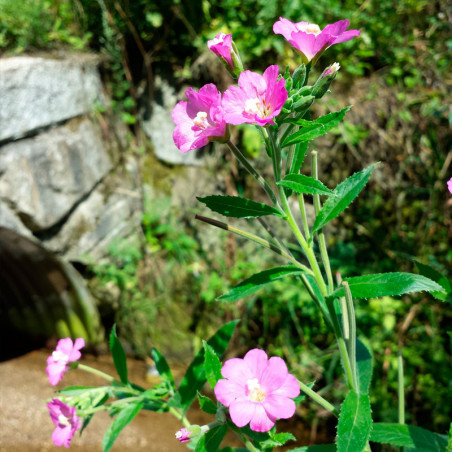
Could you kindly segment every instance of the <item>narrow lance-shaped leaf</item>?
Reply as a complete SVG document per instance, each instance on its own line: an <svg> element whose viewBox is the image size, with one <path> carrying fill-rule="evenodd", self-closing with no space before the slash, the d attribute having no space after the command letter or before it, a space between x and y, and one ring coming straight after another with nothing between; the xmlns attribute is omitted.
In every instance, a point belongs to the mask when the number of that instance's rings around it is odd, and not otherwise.
<svg viewBox="0 0 452 452"><path fill-rule="evenodd" d="M244 280L217 299L226 302L232 302L249 295L257 291L263 286L290 275L295 275L303 273L305 272L296 266L283 266L279 267L275 267L256 274Z"/></svg>
<svg viewBox="0 0 452 452"><path fill-rule="evenodd" d="M347 107L337 112L333 112L316 119L315 121L308 121L301 119L289 122L295 123L301 126L301 129L287 137L284 141L281 146L285 147L296 143L309 141L325 134L338 125L342 121L350 107Z"/></svg>
<svg viewBox="0 0 452 452"><path fill-rule="evenodd" d="M337 428L337 452L361 452L365 449L371 429L372 424L370 402L368 394L358 394L354 391L350 391L342 405Z"/></svg>
<svg viewBox="0 0 452 452"><path fill-rule="evenodd" d="M206 377L204 367L204 349L201 349L194 358L187 370L181 382L178 390L180 406L184 411L188 410L197 393L206 382ZM233 334L238 321L236 320L223 325L206 343L212 347L217 356L222 356L226 349Z"/></svg>
<svg viewBox="0 0 452 452"><path fill-rule="evenodd" d="M128 381L128 376L126 356L123 348L121 343L118 338L116 332L116 325L114 325L111 332L110 337L110 350L112 354L114 365L122 383L127 385Z"/></svg>
<svg viewBox="0 0 452 452"><path fill-rule="evenodd" d="M203 395L198 392L197 395L198 401L201 409L205 412L209 414L216 414L217 410L217 407L215 403L208 397Z"/></svg>
<svg viewBox="0 0 452 452"><path fill-rule="evenodd" d="M203 341L204 352L204 368L207 380L213 390L218 380L222 378L221 371L222 364L221 364L220 360L211 346L208 345L206 341Z"/></svg>
<svg viewBox="0 0 452 452"><path fill-rule="evenodd" d="M366 298L401 295L408 293L426 291L428 292L437 291L443 292L445 290L437 283L424 276L420 275L402 272L395 272L393 273L374 274L357 277L344 278L348 283L353 296L359 298ZM341 286L329 296L335 298L344 296L343 288Z"/></svg>
<svg viewBox="0 0 452 452"><path fill-rule="evenodd" d="M308 147L308 142L302 142L296 144L291 164L289 172L289 174L298 174L301 168L305 158Z"/></svg>
<svg viewBox="0 0 452 452"><path fill-rule="evenodd" d="M385 444L389 444L394 446L420 449L424 451L445 451L447 446L447 437L429 431L420 427L411 425L391 423L374 423L369 440L375 442Z"/></svg>
<svg viewBox="0 0 452 452"><path fill-rule="evenodd" d="M167 383L175 392L176 390L174 379L169 366L165 358L157 349L153 348L151 352L151 356L155 363L158 372L163 381Z"/></svg>
<svg viewBox="0 0 452 452"><path fill-rule="evenodd" d="M359 172L354 174L338 185L334 191L335 196L330 196L325 203L317 216L312 229L312 234L324 227L327 223L335 218L347 208L359 194L369 180L372 171L376 164L375 164Z"/></svg>
<svg viewBox="0 0 452 452"><path fill-rule="evenodd" d="M271 206L269 206L263 203L259 203L245 198L233 196L225 196L214 195L201 198L201 197L196 198L211 210L227 217L242 218L255 218L268 215L273 215L281 217L282 213L277 209Z"/></svg>
<svg viewBox="0 0 452 452"><path fill-rule="evenodd" d="M290 189L297 193L316 194L321 195L325 195L329 196L334 195L334 192L328 188L321 182L314 178L300 174L289 174L282 180L277 182L277 185L280 185Z"/></svg>
<svg viewBox="0 0 452 452"><path fill-rule="evenodd" d="M139 403L131 404L121 410L118 414L114 419L107 429L104 435L102 443L102 448L103 452L109 452L115 441L117 437L125 426L132 421L135 416L136 416L143 406L143 403Z"/></svg>
<svg viewBox="0 0 452 452"><path fill-rule="evenodd" d="M452 281L432 267L421 263L422 262L415 261L415 262L420 274L438 283L445 291L435 291L431 292L432 296L442 301L447 301L452 302Z"/></svg>
<svg viewBox="0 0 452 452"><path fill-rule="evenodd" d="M373 359L372 355L366 346L361 340L357 339L356 344L356 363L357 367L358 387L360 393L368 393L372 377L373 363Z"/></svg>

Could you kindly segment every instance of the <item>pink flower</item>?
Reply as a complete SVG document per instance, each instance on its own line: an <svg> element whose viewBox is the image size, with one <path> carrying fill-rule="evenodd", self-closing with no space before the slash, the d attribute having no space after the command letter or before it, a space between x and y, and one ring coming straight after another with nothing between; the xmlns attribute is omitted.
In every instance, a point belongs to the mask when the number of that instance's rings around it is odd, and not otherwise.
<svg viewBox="0 0 452 452"><path fill-rule="evenodd" d="M233 86L227 89L223 97L224 117L227 123L235 125L244 123L255 124L262 126L269 124L274 124L273 118L279 114L288 96L285 86L285 81L282 77L278 82L278 65L272 65L267 68L263 75L258 74L248 70L241 73L238 82L238 86Z"/></svg>
<svg viewBox="0 0 452 452"><path fill-rule="evenodd" d="M69 447L72 438L76 430L80 429L82 424L80 418L75 414L76 408L67 405L58 399L54 399L50 402L47 405L51 419L56 427L52 435L52 440L55 445Z"/></svg>
<svg viewBox="0 0 452 452"><path fill-rule="evenodd" d="M348 41L360 35L360 31L356 30L346 30L349 25L349 21L345 20L339 21L333 24L328 24L322 31L317 24L313 24L306 22L293 23L287 19L281 17L273 26L274 33L283 35L287 41L291 43L301 55L304 65L311 61L313 65L323 52L332 45Z"/></svg>
<svg viewBox="0 0 452 452"><path fill-rule="evenodd" d="M58 341L55 351L47 359L47 366L46 370L50 384L55 385L60 382L64 374L68 369L67 363L77 361L81 356L80 349L84 347L85 343L83 338L76 338L74 345L71 338L66 338Z"/></svg>
<svg viewBox="0 0 452 452"><path fill-rule="evenodd" d="M182 443L188 442L190 441L190 437L191 431L190 431L185 428L183 428L176 432L175 436L178 441Z"/></svg>
<svg viewBox="0 0 452 452"><path fill-rule="evenodd" d="M243 359L235 358L229 360L224 363L221 372L225 379L220 379L215 386L214 391L217 398L222 404L228 407L231 418L234 424L239 427L243 427L249 423L252 430L260 432L270 431L278 418L287 419L294 415L296 407L295 402L291 399L299 395L300 391L299 385L295 377L288 372L285 362L280 357L272 357L268 359L264 351L257 349L253 349L246 354Z"/></svg>
<svg viewBox="0 0 452 452"><path fill-rule="evenodd" d="M218 33L214 39L207 41L208 48L218 56L224 58L232 69L234 67L231 54L232 52L232 34L225 35L224 33Z"/></svg>
<svg viewBox="0 0 452 452"><path fill-rule="evenodd" d="M199 89L199 94L190 87L186 92L188 101L180 101L174 108L172 112L172 117L173 121L176 125L173 135L173 139L176 146L183 152L200 148L206 145L210 141L227 141L228 138L227 125L223 117L223 109L221 105L221 94L214 84L208 84Z"/></svg>
<svg viewBox="0 0 452 452"><path fill-rule="evenodd" d="M452 177L447 183L448 189L452 195Z"/></svg>

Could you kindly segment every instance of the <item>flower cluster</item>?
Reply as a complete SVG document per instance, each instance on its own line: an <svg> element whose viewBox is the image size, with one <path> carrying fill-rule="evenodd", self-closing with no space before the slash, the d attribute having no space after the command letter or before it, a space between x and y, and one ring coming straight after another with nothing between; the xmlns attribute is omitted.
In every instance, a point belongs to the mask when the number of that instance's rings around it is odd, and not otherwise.
<svg viewBox="0 0 452 452"><path fill-rule="evenodd" d="M206 84L197 93L192 87L186 91L187 101L180 101L173 110L172 118L176 126L173 135L175 145L183 152L201 148L211 141L227 142L229 138L228 124L237 125L246 123L261 126L275 125L274 120L280 113L288 98L284 79L279 77L278 67L274 65L267 68L262 75L248 70L244 71L235 45L230 34L220 33L207 43L208 48L218 56L234 78L239 74L238 85L228 88L223 97L214 84ZM330 24L321 31L318 25L305 22L293 23L283 17L272 26L275 33L283 35L301 55L304 64L314 64L322 53L329 47L335 44L348 41L361 33L357 30L345 31L350 23L346 20ZM335 75L339 68L339 64L335 63L323 75Z"/></svg>
<svg viewBox="0 0 452 452"><path fill-rule="evenodd" d="M51 419L56 427L53 433L52 439L55 445L69 447L72 438L76 430L80 429L82 424L80 419L76 414L76 408L70 406L58 399L54 399L47 404ZM55 385L59 383L68 369L68 363L76 361L80 359L81 355L80 349L84 347L85 343L83 338L78 338L73 342L71 338L66 338L58 341L55 351L48 357L46 370L50 384Z"/></svg>

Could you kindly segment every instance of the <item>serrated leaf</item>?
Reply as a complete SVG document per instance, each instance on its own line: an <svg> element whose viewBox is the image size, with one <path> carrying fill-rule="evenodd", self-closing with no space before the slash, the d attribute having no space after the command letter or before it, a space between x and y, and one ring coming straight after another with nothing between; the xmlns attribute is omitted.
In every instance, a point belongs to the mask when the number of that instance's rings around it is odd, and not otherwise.
<svg viewBox="0 0 452 452"><path fill-rule="evenodd" d="M342 404L337 429L337 452L362 452L365 448L368 440L372 425L371 410L369 396L366 394L358 394L351 390Z"/></svg>
<svg viewBox="0 0 452 452"><path fill-rule="evenodd" d="M443 291L442 287L435 282L421 275L402 272L396 272L392 273L387 273L366 275L358 277L343 278L348 282L352 296L359 298L371 298L400 295L408 293L425 291L429 292L434 291ZM334 298L344 296L344 291L341 286L333 292L329 297Z"/></svg>
<svg viewBox="0 0 452 452"><path fill-rule="evenodd" d="M214 195L201 198L201 197L196 198L211 210L227 217L242 218L255 218L263 216L272 215L283 217L282 213L277 209L271 206L244 198L235 196L227 196Z"/></svg>
<svg viewBox="0 0 452 452"><path fill-rule="evenodd" d="M201 409L205 412L209 414L216 414L217 410L217 407L215 403L208 397L203 395L198 392L197 395L198 401Z"/></svg>
<svg viewBox="0 0 452 452"><path fill-rule="evenodd" d="M445 451L447 444L447 437L442 435L437 434L417 426L397 424L395 423L374 423L369 440L375 442L385 444L389 444L394 446L415 448L438 452L441 451Z"/></svg>
<svg viewBox="0 0 452 452"><path fill-rule="evenodd" d="M103 452L109 452L114 443L114 442L124 427L133 420L133 419L143 407L143 402L138 402L140 403L130 404L126 407L122 409L114 419L107 429L104 435L102 443L102 448Z"/></svg>
<svg viewBox="0 0 452 452"><path fill-rule="evenodd" d="M116 325L114 325L111 332L110 337L110 349L115 367L120 379L123 384L128 384L128 374L126 356L123 348L121 343L118 338L116 332Z"/></svg>
<svg viewBox="0 0 452 452"><path fill-rule="evenodd" d="M359 393L363 393L368 394L371 381L372 377L373 363L373 359L372 355L366 346L361 340L357 339L356 344L356 357L357 373Z"/></svg>
<svg viewBox="0 0 452 452"><path fill-rule="evenodd" d="M312 140L327 133L341 122L347 112L352 107L347 107L337 112L333 112L316 119L315 121L307 121L302 119L291 122L301 126L301 129L287 137L284 141L281 146L284 147L300 142L304 142Z"/></svg>
<svg viewBox="0 0 452 452"><path fill-rule="evenodd" d="M207 380L213 390L218 380L222 378L221 371L222 365L218 357L212 347L208 345L206 341L203 341L204 352L204 368Z"/></svg>
<svg viewBox="0 0 452 452"><path fill-rule="evenodd" d="M290 275L295 275L303 273L305 272L298 267L294 266L283 266L279 267L275 267L256 274L244 280L224 294L218 298L219 301L230 302L236 301L238 299L249 295L259 290L263 286Z"/></svg>
<svg viewBox="0 0 452 452"><path fill-rule="evenodd" d="M316 194L329 196L334 195L334 192L328 188L321 182L314 178L300 174L289 174L282 180L277 182L277 185L280 185L290 189L297 193Z"/></svg>
<svg viewBox="0 0 452 452"><path fill-rule="evenodd" d="M434 291L430 294L441 301L447 301L452 302L452 284L450 280L445 276L432 267L421 263L415 260L415 262L420 274L434 281L440 285L445 291Z"/></svg>
<svg viewBox="0 0 452 452"><path fill-rule="evenodd" d="M206 381L206 377L204 367L204 349L201 349L194 358L181 381L178 392L180 405L182 409L186 412L196 396L197 392L202 388ZM239 320L235 320L222 326L207 342L213 349L218 356L222 356L225 351L234 332L236 326Z"/></svg>
<svg viewBox="0 0 452 452"><path fill-rule="evenodd" d="M308 142L302 142L296 144L289 172L289 174L298 174L301 168L305 158L308 147Z"/></svg>
<svg viewBox="0 0 452 452"><path fill-rule="evenodd" d="M168 384L175 392L176 388L175 384L174 379L169 366L166 360L162 354L154 347L151 352L151 356L155 363L158 372L162 380Z"/></svg>
<svg viewBox="0 0 452 452"><path fill-rule="evenodd" d="M359 172L354 174L338 185L333 192L335 196L330 196L325 203L317 216L312 229L312 234L324 227L327 223L335 218L349 206L362 190L368 181L373 170L376 164L375 164Z"/></svg>

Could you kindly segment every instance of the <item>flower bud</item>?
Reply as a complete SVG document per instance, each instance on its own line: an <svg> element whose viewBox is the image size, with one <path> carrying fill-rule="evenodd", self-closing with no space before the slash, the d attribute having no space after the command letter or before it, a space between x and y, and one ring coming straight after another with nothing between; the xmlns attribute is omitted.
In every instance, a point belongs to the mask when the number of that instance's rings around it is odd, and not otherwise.
<svg viewBox="0 0 452 452"><path fill-rule="evenodd" d="M292 109L297 112L300 112L310 107L314 101L315 97L313 95L309 95L307 96L303 96L300 98L293 104Z"/></svg>
<svg viewBox="0 0 452 452"><path fill-rule="evenodd" d="M190 425L189 427L180 429L179 431L175 433L175 436L178 441L182 443L188 442L193 438L201 434L202 430L200 426L198 425Z"/></svg>
<svg viewBox="0 0 452 452"><path fill-rule="evenodd" d="M321 98L328 90L337 73L340 68L339 63L334 63L326 69L324 71L314 85L312 93L317 99Z"/></svg>
<svg viewBox="0 0 452 452"><path fill-rule="evenodd" d="M303 86L306 76L306 66L302 63L294 72L292 78L293 82L293 86L298 88Z"/></svg>
<svg viewBox="0 0 452 452"><path fill-rule="evenodd" d="M218 33L214 39L208 41L207 44L208 48L217 55L221 62L233 78L238 78L241 72L243 72L243 65L240 58L238 50L235 44L232 40L232 34L225 35L224 33Z"/></svg>

